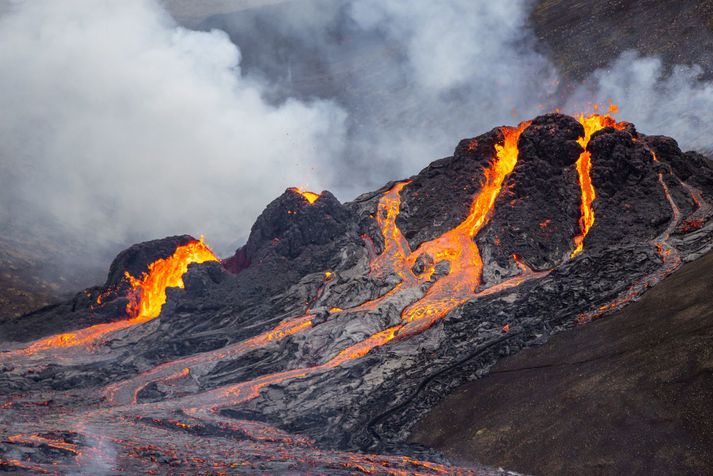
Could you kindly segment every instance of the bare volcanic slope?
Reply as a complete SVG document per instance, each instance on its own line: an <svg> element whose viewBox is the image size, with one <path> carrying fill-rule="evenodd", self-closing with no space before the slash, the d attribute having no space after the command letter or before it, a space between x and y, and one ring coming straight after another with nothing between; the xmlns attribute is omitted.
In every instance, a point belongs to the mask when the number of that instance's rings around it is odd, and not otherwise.
<svg viewBox="0 0 713 476"><path fill-rule="evenodd" d="M532 12L531 20L535 33L560 71L570 80L581 80L596 69L604 67L626 50L635 50L644 55L660 56L668 67L678 64L700 64L708 77L713 73L713 60L709 53L713 47L713 0L687 0L665 1L639 0L577 0L537 0Z"/></svg>
<svg viewBox="0 0 713 476"><path fill-rule="evenodd" d="M39 272L33 268L34 258L23 250L0 239L0 290L0 321L7 318L18 316L53 302L61 300L57 287L41 279Z"/></svg>
<svg viewBox="0 0 713 476"><path fill-rule="evenodd" d="M554 337L545 345L525 350L498 363L485 378L465 385L450 395L418 423L411 440L440 449L456 461L479 461L536 474L708 474L713 470L710 456L713 449L713 405L713 346L713 252L700 259L684 266L637 302L606 318Z"/></svg>
<svg viewBox="0 0 713 476"><path fill-rule="evenodd" d="M242 472L412 473L471 472L474 468L454 468L437 452L407 443L412 425L453 388L484 375L500 358L629 303L685 262L697 258L713 246L713 164L698 153L682 153L673 139L639 134L632 125L605 115L574 118L550 113L514 127L503 127L460 141L453 155L432 163L418 174L343 204L327 191L318 194L290 188L268 206L253 226L247 243L228 259L220 261L203 241L180 235L135 245L117 256L103 285L85 290L72 299L0 325L0 457L5 468L73 472L97 464L111 471Z"/></svg>
<svg viewBox="0 0 713 476"><path fill-rule="evenodd" d="M58 258L67 252L67 246L60 245L58 241L45 236L41 237L27 237L23 243L18 240L8 239L8 235L19 236L15 231L3 227L0 239L0 321L17 317L40 307L62 301L76 292L76 291L100 278L104 270L97 271L95 266L90 263L80 263L71 267L63 265L64 261Z"/></svg>

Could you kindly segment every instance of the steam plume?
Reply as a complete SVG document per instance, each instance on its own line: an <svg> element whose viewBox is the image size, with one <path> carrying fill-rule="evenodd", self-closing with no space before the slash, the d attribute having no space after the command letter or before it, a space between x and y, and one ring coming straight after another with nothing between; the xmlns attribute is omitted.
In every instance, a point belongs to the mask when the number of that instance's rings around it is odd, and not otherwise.
<svg viewBox="0 0 713 476"><path fill-rule="evenodd" d="M304 185L322 190L326 159L339 155L342 144L344 112L329 101L302 102L289 99L273 106L262 99L263 85L241 77L239 49L221 31L197 32L178 27L154 1L79 0L70 2L35 0L18 4L0 19L0 111L0 155L2 162L0 201L13 204L13 208L4 210L4 224L21 220L54 222L71 236L88 233L96 243L106 239L123 242L177 233L205 233L224 253L244 237L260 209L289 185Z"/></svg>

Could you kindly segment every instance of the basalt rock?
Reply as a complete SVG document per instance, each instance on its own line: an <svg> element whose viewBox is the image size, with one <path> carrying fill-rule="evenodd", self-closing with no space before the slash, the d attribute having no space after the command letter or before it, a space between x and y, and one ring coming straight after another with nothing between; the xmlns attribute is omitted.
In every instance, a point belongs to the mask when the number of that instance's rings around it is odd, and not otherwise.
<svg viewBox="0 0 713 476"><path fill-rule="evenodd" d="M657 155L660 159L672 167L673 171L678 178L700 189L707 199L711 201L711 190L713 187L713 161L706 157L694 151L682 152L677 143L673 138L662 136L648 136L643 139Z"/></svg>
<svg viewBox="0 0 713 476"><path fill-rule="evenodd" d="M518 255L533 267L540 269L550 268L564 261L572 248L572 238L578 230L580 192L575 164L583 148L575 141L584 133L582 126L573 118L560 114L549 114L535 119L520 137L518 145L520 156L514 169L503 185L503 191L496 202L490 225L477 239L481 249L490 252L500 267L506 268L513 253Z"/></svg>
<svg viewBox="0 0 713 476"><path fill-rule="evenodd" d="M662 232L673 217L672 210L660 183L651 152L633 138L629 133L611 128L606 128L593 135L588 147L592 154L592 164L591 177L597 196L593 205L598 224L585 239L585 246L601 249L609 246L613 243L644 242L652 240Z"/></svg>
<svg viewBox="0 0 713 476"><path fill-rule="evenodd" d="M479 190L484 178L484 171L493 156L495 144L502 142L503 136L498 128L474 138L461 140L456 148L453 156L435 161L414 177L401 193L401 209L396 223L408 241L412 249L416 249L419 244L442 234L460 223L468 214L473 195Z"/></svg>
<svg viewBox="0 0 713 476"><path fill-rule="evenodd" d="M288 190L272 202L258 218L252 228L247 243L237 251L235 255L227 260L227 268L234 272L246 272L253 279L261 279L257 276L271 275L266 289L269 294L283 290L308 274L328 271L339 266L342 250L352 245L361 243L357 230L357 217L351 210L343 205L329 191L324 191L313 203L309 203L302 195L292 190Z"/></svg>

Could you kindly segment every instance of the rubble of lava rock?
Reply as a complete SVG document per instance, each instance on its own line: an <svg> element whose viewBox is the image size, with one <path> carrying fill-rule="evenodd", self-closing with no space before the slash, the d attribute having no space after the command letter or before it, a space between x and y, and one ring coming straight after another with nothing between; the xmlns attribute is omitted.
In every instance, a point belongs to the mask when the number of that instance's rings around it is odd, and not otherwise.
<svg viewBox="0 0 713 476"><path fill-rule="evenodd" d="M79 293L73 299L0 324L0 471L114 473L190 472L199 474L285 472L408 474L463 473L500 474L503 470L455 467L434 451L405 444L412 425L443 396L462 383L483 376L498 359L544 341L555 333L600 317L636 298L684 262L696 258L713 246L713 162L694 152L682 153L673 138L639 135L632 124L616 122L608 116L572 117L550 113L514 128L502 127L459 143L452 156L434 162L416 175L343 204L327 191L318 195L292 188L269 204L253 226L247 243L228 259L218 260L204 243L186 235L134 245L115 258L105 284Z"/></svg>

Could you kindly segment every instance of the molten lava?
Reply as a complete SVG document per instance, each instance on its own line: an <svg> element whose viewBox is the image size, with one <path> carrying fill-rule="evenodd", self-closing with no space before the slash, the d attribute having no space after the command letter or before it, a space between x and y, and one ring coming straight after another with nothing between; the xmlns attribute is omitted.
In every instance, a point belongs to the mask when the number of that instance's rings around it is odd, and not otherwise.
<svg viewBox="0 0 713 476"><path fill-rule="evenodd" d="M592 135L596 132L606 127L613 127L620 130L625 128L624 123L617 123L609 114L603 115L594 114L586 117L581 113L578 120L583 127L585 132L583 136L578 139L578 143L583 149L577 161L576 166L578 174L581 191L581 214L579 222L581 233L574 238L575 248L571 255L572 258L579 254L583 249L585 239L595 221L594 213L592 204L596 197L596 193L591 178L591 154L587 149L587 147ZM615 113L618 109L616 105L612 104L609 109L609 113Z"/></svg>
<svg viewBox="0 0 713 476"><path fill-rule="evenodd" d="M377 207L376 219L384 238L384 248L381 254L374 259L371 264L372 272L378 274L382 272L398 274L402 280L408 277L404 270L406 258L411 252L408 242L402 234L396 223L401 204L400 194L404 187L411 183L409 179L398 183L382 196Z"/></svg>
<svg viewBox="0 0 713 476"><path fill-rule="evenodd" d="M296 193L300 195L311 204L313 204L320 196L319 194L309 191L305 191L298 187L293 187L289 189L289 190Z"/></svg>
<svg viewBox="0 0 713 476"><path fill-rule="evenodd" d="M162 307L166 300L166 287L184 287L183 274L187 271L189 264L219 260L202 239L198 241L193 241L185 245L179 246L170 257L158 260L150 264L148 273L144 273L140 279L134 278L126 272L125 276L132 289L126 309L128 319L114 322L99 324L72 332L47 337L39 340L22 351L30 356L38 351L62 347L75 347L81 345L88 345L98 341L110 333L153 319L159 315Z"/></svg>
<svg viewBox="0 0 713 476"><path fill-rule="evenodd" d="M530 123L526 122L515 128L501 128L504 138L503 144L495 146L496 157L489 168L485 169L485 178L481 190L473 199L468 216L459 225L433 240L422 244L407 260L409 271L421 255L429 255L435 263L446 260L450 266L449 273L434 283L423 298L403 311L402 318L405 322L410 322L424 320L428 327L444 316L454 308L472 298L481 281L483 265L479 250L474 239L489 219L496 200L501 191L504 180L514 169L519 153L517 145L520 135Z"/></svg>
<svg viewBox="0 0 713 476"><path fill-rule="evenodd" d="M166 289L170 287L184 288L183 276L187 271L190 264L219 260L210 248L205 244L202 237L200 241L194 241L176 248L175 252L169 258L159 259L149 265L148 273L143 273L141 278L135 278L127 272L125 276L133 290L129 303L126 308L127 315L134 321L143 322L157 317L166 301Z"/></svg>
<svg viewBox="0 0 713 476"><path fill-rule="evenodd" d="M399 182L383 195L378 205L377 220L384 237L384 250L372 263L372 273L395 273L403 280L383 296L343 312L372 308L403 289L414 288L431 279L432 271L415 276L413 266L418 257L428 254L433 258L432 262L447 261L450 265L450 272L436 281L421 299L401 312L401 322L378 332L343 349L319 365L287 370L175 400L154 404L154 408L164 407L172 409L181 408L189 417L212 420L221 418L218 412L221 408L237 405L257 397L264 388L271 385L329 370L365 356L372 350L396 339L401 339L423 332L453 309L469 300L488 295L519 285L528 280L544 276L548 272L533 272L516 256L512 257L522 273L476 293L481 281L483 263L474 238L488 221L506 178L513 170L518 158L518 137L530 123L523 123L517 128L503 128L504 143L495 147L496 156L485 174L485 180L479 193L474 196L468 216L458 226L435 239L424 243L413 253L395 223L400 209L400 192L409 182ZM131 401L136 404L139 391L151 382L177 378L184 367L243 353L252 348L263 345L275 336L280 337L305 330L312 326L309 309L307 315L285 321L286 328L284 334L277 329L227 348L162 365L129 381L113 385L108 393L108 400L115 403Z"/></svg>

